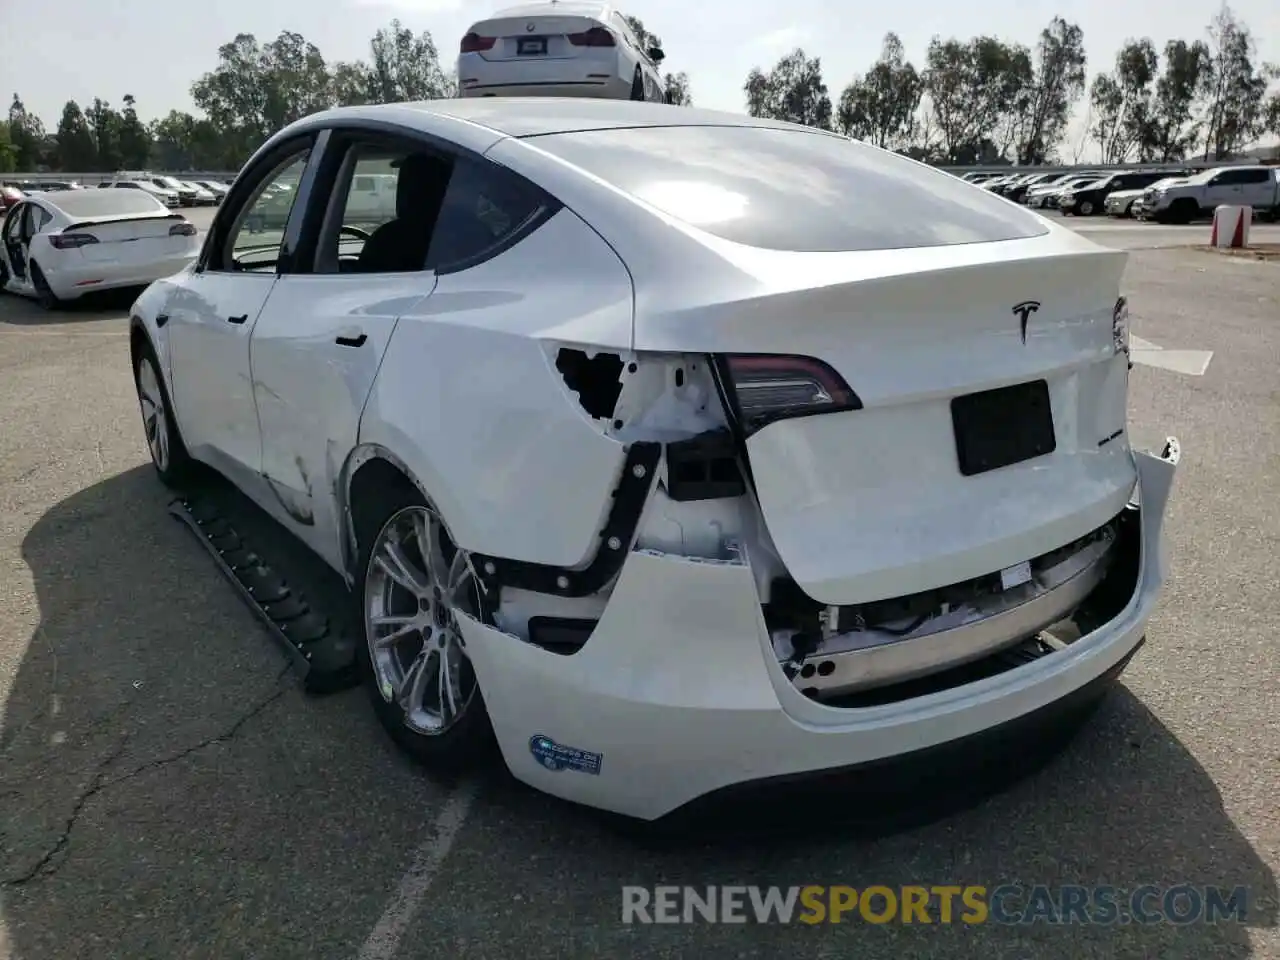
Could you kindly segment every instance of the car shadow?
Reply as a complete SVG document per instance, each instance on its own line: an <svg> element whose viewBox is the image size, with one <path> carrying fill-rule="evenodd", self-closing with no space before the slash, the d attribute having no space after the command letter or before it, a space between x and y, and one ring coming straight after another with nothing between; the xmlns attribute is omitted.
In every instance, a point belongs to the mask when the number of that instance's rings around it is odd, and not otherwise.
<svg viewBox="0 0 1280 960"><path fill-rule="evenodd" d="M0 955L20 957L338 957L353 954L385 905L385 872L395 871L405 855L404 838L443 791L388 747L360 691L320 698L304 696L289 661L223 579L190 531L166 510L172 497L147 463L80 490L34 518L20 544L40 615L24 648L20 636L5 637L5 691L0 706ZM27 585L14 564L12 598ZM15 606L7 623L23 623L23 610Z"/></svg>
<svg viewBox="0 0 1280 960"><path fill-rule="evenodd" d="M1015 759L1037 769L1020 778L992 784L993 793L958 810L935 803L930 822L897 830L894 811L883 811L882 830L868 828L875 810L845 811L838 791L816 800L807 794L790 808L725 808L705 822L702 836L683 836L681 845L661 833L656 843L642 830L617 831L614 823L589 810L535 793L502 771L492 771L483 798L486 846L503 850L516 875L502 878L503 890L520 891L528 917L553 916L557 895L534 873L548 849L600 891L601 928L616 926L622 886L793 885L907 886L1016 884L1022 893L1004 901L1016 914L1033 886L1112 886L1124 891L1118 902L1148 883L1159 889L1155 904L1167 889L1181 884L1247 890L1244 918L1187 924L1119 922L1105 925L988 923L968 930L957 920L946 933L934 912L932 928L891 922L873 930L884 955L934 954L931 939L963 936L964 949L973 955L985 945L995 956L1124 956L1253 957L1248 929L1277 925L1276 875L1228 815L1215 784L1199 762L1140 700L1121 684L1114 689L1065 748L1050 755ZM797 926L753 927L752 955L832 956L831 941L815 952L811 933L797 935ZM701 929L702 952L710 956L744 944L741 925L722 924ZM849 956L866 953L871 930L855 913L829 932L836 941L845 936ZM751 837L740 828L752 818L768 826ZM577 924L584 928L591 911L579 902ZM634 938L611 944L608 932L599 947L621 949Z"/></svg>
<svg viewBox="0 0 1280 960"><path fill-rule="evenodd" d="M0 294L0 325L24 326L29 327L64 325L102 320L103 312L126 313L145 287L115 289L91 294L60 304L56 309L47 311L41 308L34 300L14 294Z"/></svg>

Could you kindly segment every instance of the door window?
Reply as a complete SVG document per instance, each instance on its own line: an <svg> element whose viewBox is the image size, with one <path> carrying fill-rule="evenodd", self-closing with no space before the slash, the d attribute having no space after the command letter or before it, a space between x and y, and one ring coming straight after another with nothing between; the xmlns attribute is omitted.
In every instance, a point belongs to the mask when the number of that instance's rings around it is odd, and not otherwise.
<svg viewBox="0 0 1280 960"><path fill-rule="evenodd" d="M283 158L258 185L250 201L242 208L225 240L221 269L260 273L275 273L284 234L310 153L309 145ZM211 270L220 268L211 264Z"/></svg>
<svg viewBox="0 0 1280 960"><path fill-rule="evenodd" d="M5 239L10 242L15 243L19 242L22 225L26 217L26 212L30 204L20 204L12 209L5 222Z"/></svg>
<svg viewBox="0 0 1280 960"><path fill-rule="evenodd" d="M355 142L348 151L325 220L316 257L316 273L391 273L459 268L495 251L544 207L542 195L509 172L488 162L426 149L414 142Z"/></svg>

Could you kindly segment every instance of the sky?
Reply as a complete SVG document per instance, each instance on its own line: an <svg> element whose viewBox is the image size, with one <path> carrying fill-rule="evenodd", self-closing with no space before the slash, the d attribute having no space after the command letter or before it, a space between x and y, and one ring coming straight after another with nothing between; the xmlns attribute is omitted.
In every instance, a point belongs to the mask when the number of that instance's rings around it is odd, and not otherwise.
<svg viewBox="0 0 1280 960"><path fill-rule="evenodd" d="M192 108L189 92L193 80L217 64L217 46L246 31L265 42L283 30L297 31L316 44L329 61L367 58L369 36L395 16L414 30L430 30L448 70L468 25L512 3L437 0L220 0L213 4L176 4L159 0L40 0L38 17L20 0L0 0L0 36L7 38L0 59L0 89L6 99L15 91L51 130L68 98L86 104L97 96L116 104L131 92L144 119ZM819 58L833 99L876 59L885 32L898 32L912 61L920 66L930 38L989 34L1030 45L1056 13L1083 27L1090 75L1111 68L1116 50L1128 38L1149 36L1160 49L1169 38L1202 39L1218 0L1001 0L981 6L954 0L897 0L875 3L810 0L770 3L751 0L618 0L621 11L638 17L663 40L667 69L688 71L696 106L740 112L745 109L742 85L752 66L768 67L796 46ZM1280 2L1276 0L1233 0L1232 9L1253 31L1260 61L1280 62ZM1084 141L1084 110L1078 108L1065 154ZM1086 148L1080 159L1093 160Z"/></svg>

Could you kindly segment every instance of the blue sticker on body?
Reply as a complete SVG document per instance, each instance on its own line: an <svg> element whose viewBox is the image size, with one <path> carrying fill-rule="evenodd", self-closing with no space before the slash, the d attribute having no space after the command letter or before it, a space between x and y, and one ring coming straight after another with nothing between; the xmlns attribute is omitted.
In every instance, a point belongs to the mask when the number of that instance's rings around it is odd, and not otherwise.
<svg viewBox="0 0 1280 960"><path fill-rule="evenodd" d="M551 771L573 770L594 775L600 775L603 755L559 744L544 735L534 735L529 742L530 752L541 765Z"/></svg>

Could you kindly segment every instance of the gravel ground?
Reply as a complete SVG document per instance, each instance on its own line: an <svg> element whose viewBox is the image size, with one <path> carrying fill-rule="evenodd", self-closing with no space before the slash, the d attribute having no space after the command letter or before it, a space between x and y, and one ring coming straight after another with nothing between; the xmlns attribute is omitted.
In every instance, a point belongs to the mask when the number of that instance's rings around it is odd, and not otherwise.
<svg viewBox="0 0 1280 960"><path fill-rule="evenodd" d="M7 414L0 441L0 958L342 958L358 956L404 958L611 955L642 957L936 957L983 952L992 957L1277 957L1280 753L1279 675L1272 608L1280 571L1280 379L1280 266L1186 251L1135 252L1125 279L1137 336L1164 347L1216 351L1203 378L1139 366L1133 371L1132 434L1149 447L1176 433L1185 449L1169 513L1171 580L1145 647L1099 715L1051 766L975 808L892 837L853 837L833 824L840 797L794 811L809 828L783 840L653 849L619 837L590 816L519 787L495 769L464 785L432 780L388 746L358 690L321 700L302 695L278 652L187 532L165 513L166 498L146 462L129 373L124 299L49 318L13 298L0 299L0 396ZM640 926L620 924L621 885L1011 883L1247 885L1252 891L1248 924L1077 927L980 925Z"/></svg>

